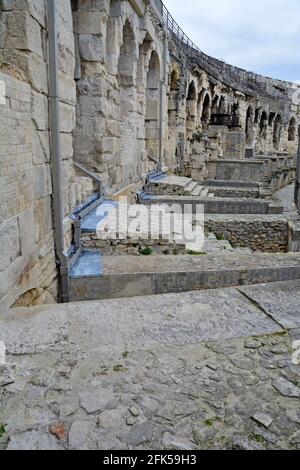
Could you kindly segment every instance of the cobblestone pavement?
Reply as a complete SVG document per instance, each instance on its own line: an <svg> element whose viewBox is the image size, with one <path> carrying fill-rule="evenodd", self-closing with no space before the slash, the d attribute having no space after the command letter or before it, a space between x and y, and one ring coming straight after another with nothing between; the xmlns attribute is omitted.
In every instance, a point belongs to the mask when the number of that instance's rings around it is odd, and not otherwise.
<svg viewBox="0 0 300 470"><path fill-rule="evenodd" d="M300 339L300 281L249 287L96 302L47 306L0 312L0 339L5 341L7 348L7 366L0 369L0 446L5 449L289 449L300 449L300 366L296 365L297 355L292 346L295 340Z"/></svg>

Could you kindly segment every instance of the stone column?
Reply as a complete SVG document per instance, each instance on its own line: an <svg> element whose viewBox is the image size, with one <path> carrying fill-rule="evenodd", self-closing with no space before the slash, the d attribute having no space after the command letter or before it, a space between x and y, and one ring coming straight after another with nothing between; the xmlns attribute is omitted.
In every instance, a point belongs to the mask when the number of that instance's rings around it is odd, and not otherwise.
<svg viewBox="0 0 300 470"><path fill-rule="evenodd" d="M294 198L299 214L300 212L300 125L298 128L298 144L297 163L296 180L295 185L295 194Z"/></svg>

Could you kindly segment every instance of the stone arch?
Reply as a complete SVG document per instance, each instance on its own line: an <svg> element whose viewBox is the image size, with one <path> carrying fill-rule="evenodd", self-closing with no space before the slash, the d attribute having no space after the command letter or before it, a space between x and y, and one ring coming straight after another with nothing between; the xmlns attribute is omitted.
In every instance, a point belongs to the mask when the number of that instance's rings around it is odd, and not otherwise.
<svg viewBox="0 0 300 470"><path fill-rule="evenodd" d="M197 104L197 95L196 86L194 81L192 81L188 87L186 103L186 133L187 137L190 137L196 127Z"/></svg>
<svg viewBox="0 0 300 470"><path fill-rule="evenodd" d="M209 94L207 93L206 93L204 98L203 103L201 118L202 126L205 127L203 128L208 127L210 118L211 108L211 99Z"/></svg>
<svg viewBox="0 0 300 470"><path fill-rule="evenodd" d="M260 126L259 131L260 135L262 138L266 138L267 130L268 120L268 116L265 110L261 113L260 122Z"/></svg>
<svg viewBox="0 0 300 470"><path fill-rule="evenodd" d="M247 110L246 117L246 125L245 129L246 137L246 143L247 145L251 145L252 144L253 136L254 116L254 111L252 106L250 105Z"/></svg>
<svg viewBox="0 0 300 470"><path fill-rule="evenodd" d="M159 155L159 112L160 90L160 85L161 67L158 52L154 50L151 53L147 74L146 85L146 103L145 126L145 130L146 150L149 155L157 158Z"/></svg>
<svg viewBox="0 0 300 470"><path fill-rule="evenodd" d="M119 148L119 163L121 167L122 177L122 181L126 184L128 184L136 179L138 175L138 154L137 141L136 96L136 70L137 66L136 41L134 33L129 20L125 20L122 32L122 43L120 48L120 52L118 60L118 71L117 75L120 97L119 127L120 131Z"/></svg>
<svg viewBox="0 0 300 470"><path fill-rule="evenodd" d="M126 87L131 87L135 84L136 58L136 42L133 30L128 20L126 20L123 29L122 43L119 56L118 63L118 78L119 86Z"/></svg>
<svg viewBox="0 0 300 470"><path fill-rule="evenodd" d="M269 127L271 127L272 128L274 124L274 120L276 115L276 113L272 112L270 112L268 122Z"/></svg>
<svg viewBox="0 0 300 470"><path fill-rule="evenodd" d="M256 125L258 124L260 115L260 108L256 108L255 112L254 123Z"/></svg>
<svg viewBox="0 0 300 470"><path fill-rule="evenodd" d="M174 66L171 73L170 80L170 90L171 92L176 91L178 91L179 87L179 82L180 76L179 72L178 67Z"/></svg>
<svg viewBox="0 0 300 470"><path fill-rule="evenodd" d="M118 71L118 61L120 56L122 45L124 48L124 42L126 45L126 29L131 29L135 38L139 37L138 36L136 29L129 14L122 9L122 3L118 0L110 0L110 5L106 30L106 63L108 72L113 75L117 75ZM138 45L135 41L135 59L137 62L138 54ZM124 31L125 33L125 42L124 39Z"/></svg>
<svg viewBox="0 0 300 470"><path fill-rule="evenodd" d="M170 90L168 104L168 123L169 129L176 127L177 114L179 105L178 100L179 102L180 82L180 75L179 70L176 63L172 68L171 74L169 78L169 82Z"/></svg>
<svg viewBox="0 0 300 470"><path fill-rule="evenodd" d="M294 117L293 116L290 120L288 130L288 141L290 142L294 142L296 139L296 121Z"/></svg>
<svg viewBox="0 0 300 470"><path fill-rule="evenodd" d="M275 119L274 125L273 138L273 145L275 149L279 149L281 134L282 124L282 120L281 115L278 114Z"/></svg>
<svg viewBox="0 0 300 470"><path fill-rule="evenodd" d="M219 102L220 98L217 94L213 99L212 104L212 114L218 114Z"/></svg>
<svg viewBox="0 0 300 470"><path fill-rule="evenodd" d="M227 111L226 106L226 97L223 95L221 95L219 103L219 112L222 114L226 114Z"/></svg>
<svg viewBox="0 0 300 470"><path fill-rule="evenodd" d="M240 125L240 104L241 103L237 102L232 105L231 115L232 113L232 119L231 126L234 127L239 127Z"/></svg>

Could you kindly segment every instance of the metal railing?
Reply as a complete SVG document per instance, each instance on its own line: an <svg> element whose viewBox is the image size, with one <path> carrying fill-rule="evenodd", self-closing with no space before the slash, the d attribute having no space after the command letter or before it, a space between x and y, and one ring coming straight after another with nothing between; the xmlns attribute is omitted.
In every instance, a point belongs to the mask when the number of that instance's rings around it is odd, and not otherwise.
<svg viewBox="0 0 300 470"><path fill-rule="evenodd" d="M80 172L86 176L92 179L96 186L96 190L99 196L99 197L103 196L103 187L101 179L96 175L88 170L80 164L76 162L73 161L73 166Z"/></svg>
<svg viewBox="0 0 300 470"><path fill-rule="evenodd" d="M272 79L228 64L221 60L212 57L206 54L189 38L176 21L161 0L151 0L162 16L164 24L172 34L173 38L186 53L189 57L197 63L210 74L219 80L221 80L226 84L231 85L235 84L244 91L258 90L263 93L270 95L274 97L285 98L285 93L275 89L272 85Z"/></svg>

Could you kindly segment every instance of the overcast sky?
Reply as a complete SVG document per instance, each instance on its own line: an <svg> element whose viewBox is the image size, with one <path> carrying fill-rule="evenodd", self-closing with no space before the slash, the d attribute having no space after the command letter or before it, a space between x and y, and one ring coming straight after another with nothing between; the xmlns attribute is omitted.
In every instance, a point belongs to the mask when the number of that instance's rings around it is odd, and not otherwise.
<svg viewBox="0 0 300 470"><path fill-rule="evenodd" d="M300 0L164 0L165 5L185 32L198 46L202 50L210 55L242 68L276 78L293 81L300 81Z"/></svg>

